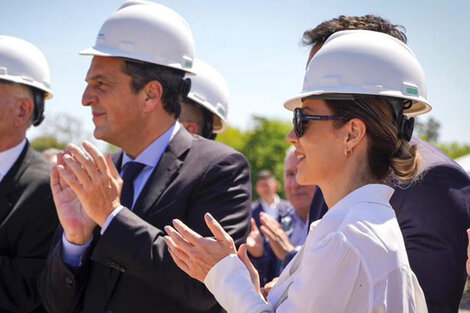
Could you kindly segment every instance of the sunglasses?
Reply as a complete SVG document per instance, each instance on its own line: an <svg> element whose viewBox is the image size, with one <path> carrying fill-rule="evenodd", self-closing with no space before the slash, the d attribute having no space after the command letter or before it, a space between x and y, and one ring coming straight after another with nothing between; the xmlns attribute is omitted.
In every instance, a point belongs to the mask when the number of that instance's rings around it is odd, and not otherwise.
<svg viewBox="0 0 470 313"><path fill-rule="evenodd" d="M304 115L302 112L302 108L296 108L294 111L293 124L295 133L298 138L302 137L304 133L305 129L305 125L310 121L320 121L337 120L348 119L345 117L341 116L337 116L315 115Z"/></svg>

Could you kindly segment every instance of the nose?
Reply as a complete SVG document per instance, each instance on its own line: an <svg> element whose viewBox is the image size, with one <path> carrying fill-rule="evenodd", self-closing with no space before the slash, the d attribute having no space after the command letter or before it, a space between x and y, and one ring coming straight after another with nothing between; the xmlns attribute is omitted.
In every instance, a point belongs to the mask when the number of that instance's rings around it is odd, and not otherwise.
<svg viewBox="0 0 470 313"><path fill-rule="evenodd" d="M289 143L294 145L298 143L298 138L295 133L294 129L293 129L287 134L286 139L286 141L289 142Z"/></svg>
<svg viewBox="0 0 470 313"><path fill-rule="evenodd" d="M85 106L91 106L97 103L98 101L98 100L97 96L93 93L92 88L88 85L85 89L82 96L82 105Z"/></svg>

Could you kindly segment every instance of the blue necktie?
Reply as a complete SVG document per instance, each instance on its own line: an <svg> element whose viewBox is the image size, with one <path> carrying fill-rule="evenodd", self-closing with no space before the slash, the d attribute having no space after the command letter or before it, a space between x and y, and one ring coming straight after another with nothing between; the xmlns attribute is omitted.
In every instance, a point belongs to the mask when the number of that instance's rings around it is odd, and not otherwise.
<svg viewBox="0 0 470 313"><path fill-rule="evenodd" d="M130 209L132 209L134 194L134 186L133 184L135 179L145 166L146 165L138 162L129 162L124 165L121 176L123 180L123 185L120 199L122 205Z"/></svg>

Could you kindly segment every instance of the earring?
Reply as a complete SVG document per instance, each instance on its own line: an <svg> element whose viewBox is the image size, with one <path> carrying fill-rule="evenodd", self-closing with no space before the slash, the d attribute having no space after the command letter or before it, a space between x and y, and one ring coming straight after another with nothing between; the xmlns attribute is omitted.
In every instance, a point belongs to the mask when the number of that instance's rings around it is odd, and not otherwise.
<svg viewBox="0 0 470 313"><path fill-rule="evenodd" d="M349 157L351 155L352 151L352 149L346 148L344 151L345 156Z"/></svg>

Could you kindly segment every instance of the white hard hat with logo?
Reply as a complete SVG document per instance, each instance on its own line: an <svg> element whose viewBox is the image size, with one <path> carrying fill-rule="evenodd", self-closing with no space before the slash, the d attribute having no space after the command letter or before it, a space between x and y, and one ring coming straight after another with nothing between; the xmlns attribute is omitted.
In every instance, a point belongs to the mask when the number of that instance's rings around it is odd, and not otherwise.
<svg viewBox="0 0 470 313"><path fill-rule="evenodd" d="M303 98L314 96L320 98L328 98L337 95L374 95L409 100L410 106L405 107L403 113L409 116L416 116L430 111L431 107L427 99L427 92L424 72L419 62L413 52L407 45L395 38L383 33L364 30L347 30L337 32L331 35L310 61L305 74L303 89L300 94L285 102L284 106L288 109L293 110L297 107L301 107Z"/></svg>
<svg viewBox="0 0 470 313"><path fill-rule="evenodd" d="M196 75L197 76L191 77L191 89L187 96L189 98L211 112L214 116L213 129L213 133L221 133L225 131L227 126L226 120L228 112L229 92L228 86L223 76L214 68L200 59L195 59L193 70Z"/></svg>
<svg viewBox="0 0 470 313"><path fill-rule="evenodd" d="M191 69L194 57L194 42L190 27L182 17L170 8L159 4L147 1L138 1L134 0L125 3L105 21L99 32L94 46L80 52L79 54L109 57L121 57L161 65L191 73Z"/></svg>
<svg viewBox="0 0 470 313"><path fill-rule="evenodd" d="M15 37L7 36L0 36L0 80L4 80L22 84L32 87L34 87L44 92L45 99L52 98L52 94L50 84L50 73L47 61L43 53L35 46L29 42Z"/></svg>

